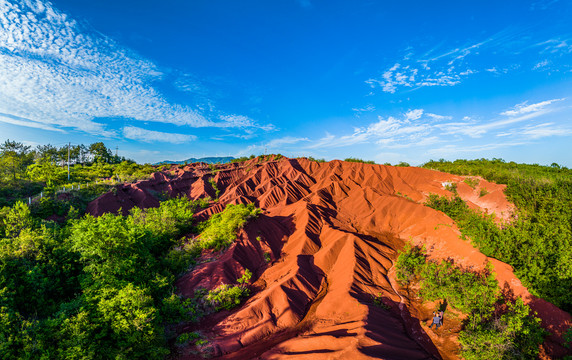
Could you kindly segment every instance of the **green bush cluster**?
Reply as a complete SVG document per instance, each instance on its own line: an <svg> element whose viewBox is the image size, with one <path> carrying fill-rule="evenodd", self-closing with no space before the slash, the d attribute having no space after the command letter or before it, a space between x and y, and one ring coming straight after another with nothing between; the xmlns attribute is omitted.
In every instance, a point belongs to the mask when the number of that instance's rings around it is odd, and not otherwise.
<svg viewBox="0 0 572 360"><path fill-rule="evenodd" d="M480 181L478 178L472 177L468 177L466 178L462 181L471 187L471 188L475 189L477 185L478 185Z"/></svg>
<svg viewBox="0 0 572 360"><path fill-rule="evenodd" d="M346 162L364 163L367 164L375 164L375 161L371 160L365 160L357 158L350 157L343 160Z"/></svg>
<svg viewBox="0 0 572 360"><path fill-rule="evenodd" d="M470 209L464 201L457 196L451 198L429 195L426 205L443 212L453 219L459 227L464 237L468 237L485 255L493 257L510 264L515 268L516 275L523 281L532 293L543 298L568 311L572 308L572 249L571 222L565 222L565 213L571 210L562 208L556 209L550 205L557 213L549 214L541 210L541 214L535 214L528 216L522 211L518 211L519 217L510 224L504 224L501 228L496 224L493 215L487 215Z"/></svg>
<svg viewBox="0 0 572 360"><path fill-rule="evenodd" d="M307 159L310 161L312 161L320 163L324 163L327 161L323 158L315 158L311 156L310 155Z"/></svg>
<svg viewBox="0 0 572 360"><path fill-rule="evenodd" d="M498 159L478 159L480 160L432 161L426 163L424 167L461 175L480 176L490 181L507 185L505 192L509 200L515 204L517 209L515 218L510 225L504 225L499 230L489 218L477 217L465 211L460 218L449 215L459 224L461 231L472 239L486 255L494 257L513 266L517 275L526 285L532 293L549 301L567 311L572 311L572 224L572 170L554 163L549 166L519 164Z"/></svg>
<svg viewBox="0 0 572 360"><path fill-rule="evenodd" d="M215 309L217 311L224 309L230 310L240 304L242 298L249 296L249 290L243 287L235 285L222 284L207 294L206 299Z"/></svg>
<svg viewBox="0 0 572 360"><path fill-rule="evenodd" d="M250 295L250 291L247 286L251 279L252 273L250 270L246 269L243 275L237 281L239 285L222 284L216 288L208 292L204 298L209 305L217 311L224 309L229 310L239 305L242 298L248 297Z"/></svg>
<svg viewBox="0 0 572 360"><path fill-rule="evenodd" d="M237 158L231 160L231 163L238 163L243 162L254 159L257 156L253 155L248 156L250 157L245 156Z"/></svg>
<svg viewBox="0 0 572 360"><path fill-rule="evenodd" d="M513 301L502 296L490 264L480 274L456 267L451 263L443 261L439 263L427 261L422 249L408 244L400 254L396 263L397 279L403 284L419 280L421 297L427 300L445 299L452 307L469 314L459 335L463 358L474 360L497 359L534 359L538 356L539 346L546 334L540 327L540 319L534 316L520 298Z"/></svg>
<svg viewBox="0 0 572 360"><path fill-rule="evenodd" d="M130 215L106 214L97 218L87 216L60 224L35 218L29 207L21 203L15 205L1 218L2 230L0 246L0 359L55 358L100 359L135 358L162 359L168 352L165 324L199 317L204 313L198 299L182 299L172 293L175 275L171 270L167 255L170 249L178 245L176 239L192 226L193 214L198 204L183 198L165 201L157 208L143 210L133 209Z"/></svg>
<svg viewBox="0 0 572 360"><path fill-rule="evenodd" d="M241 204L235 205L231 204L227 205L224 211L213 215L203 226L200 236L200 246L204 249L211 249L220 250L230 245L236 239L236 231L244 226L248 220L255 218L262 212L251 203L247 205Z"/></svg>
<svg viewBox="0 0 572 360"><path fill-rule="evenodd" d="M215 190L215 201L219 201L218 200L220 194L220 190L217 186L217 184L213 177L210 180L209 178L209 182L214 190Z"/></svg>

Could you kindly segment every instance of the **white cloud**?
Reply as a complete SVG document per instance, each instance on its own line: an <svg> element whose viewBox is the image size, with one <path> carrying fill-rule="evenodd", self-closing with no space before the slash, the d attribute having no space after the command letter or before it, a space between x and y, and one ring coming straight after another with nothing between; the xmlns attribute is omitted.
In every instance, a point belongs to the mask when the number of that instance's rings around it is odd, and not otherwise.
<svg viewBox="0 0 572 360"><path fill-rule="evenodd" d="M428 151L428 154L432 156L438 156L457 155L460 153L481 153L487 151L495 150L501 148L516 146L526 144L526 142L508 142L504 143L498 143L484 144L468 146L461 146L450 144L443 146L439 148L435 148Z"/></svg>
<svg viewBox="0 0 572 360"><path fill-rule="evenodd" d="M378 120L365 126L354 128L353 132L349 134L336 135L326 132L325 136L312 142L306 149L337 148L361 144L375 144L380 148L393 149L417 147L425 147L440 143L445 143L453 141L463 141L482 138L486 135L501 137L514 137L514 141L501 144L501 146L515 146L531 140L537 138L557 135L559 130L564 135L570 134L570 129L549 124L535 125L534 119L541 118L557 110L549 105L563 99L552 99L529 105L525 103L516 105L513 109L502 113L502 117L486 120L465 116L461 120L453 121L451 116L439 115L426 112L422 109L409 110L400 117L384 117L378 116ZM465 152L479 151L485 144L480 147L470 148L463 148ZM489 149L494 145L488 144L485 149ZM446 147L442 147L442 151L448 151Z"/></svg>
<svg viewBox="0 0 572 360"><path fill-rule="evenodd" d="M418 121L423 115L423 109L410 110L403 115L403 119L398 119L392 116L385 118L379 116L378 121L370 124L366 127L355 128L353 133L349 135L335 136L328 133L322 138L307 147L311 149L328 147L333 148L342 147L371 142L388 147L401 147L416 143L430 130L428 125Z"/></svg>
<svg viewBox="0 0 572 360"><path fill-rule="evenodd" d="M453 118L450 116L446 116L430 113L426 113L427 116L437 121L449 120Z"/></svg>
<svg viewBox="0 0 572 360"><path fill-rule="evenodd" d="M212 127L257 126L255 122L243 121L239 115L228 115L232 118L221 121L209 120L195 108L170 102L155 87L155 83L164 81L164 74L154 63L121 46L111 39L71 18L53 7L50 2L30 1L12 3L0 0L0 83L0 112L18 118L45 125L47 129L64 128L74 128L96 135L115 136L114 132L108 130L96 119L121 118L149 122L167 123L192 127ZM201 91L196 84L189 81L174 84L182 91Z"/></svg>
<svg viewBox="0 0 572 360"><path fill-rule="evenodd" d="M414 110L409 110L405 115L405 119L409 121L420 119L423 114L424 110L422 109L416 109Z"/></svg>
<svg viewBox="0 0 572 360"><path fill-rule="evenodd" d="M286 136L286 137L274 139L269 141L269 142L257 145L251 145L242 150L237 153L237 156L244 156L252 154L257 154L269 152L270 153L284 151L294 152L299 150L298 146L296 149L288 147L291 145L299 144L300 142L304 142L311 141L306 137L296 137Z"/></svg>
<svg viewBox="0 0 572 360"><path fill-rule="evenodd" d="M540 112L544 110L547 106L555 102L564 100L563 98L561 99L556 99L548 100L533 104L529 105L528 106L528 102L524 102L515 106L512 110L508 110L501 113L501 115L510 116L515 116L528 113L535 112Z"/></svg>
<svg viewBox="0 0 572 360"><path fill-rule="evenodd" d="M407 48L407 55L382 72L381 76L369 78L366 82L371 88L380 88L383 92L392 93L408 88L416 89L423 87L449 87L458 85L468 78L480 73L491 73L499 76L515 70L523 66L527 69L540 69L554 58L563 56L572 53L572 39L566 38L555 38L533 44L534 34L528 34L529 30L516 28L507 28L481 41L449 49L440 50L440 45L431 49L424 54L414 58L414 52L412 48ZM478 68L470 63L473 59L486 53L486 59L493 59L495 66L485 66ZM535 53L528 56L517 57L520 63L515 63L515 56L526 51ZM569 67L569 62L565 62L557 68L562 72ZM542 54L543 59L538 59L539 53ZM533 63L526 63L531 59Z"/></svg>
<svg viewBox="0 0 572 360"><path fill-rule="evenodd" d="M557 126L553 123L543 123L536 125L531 125L524 128L520 133L522 136L532 139L538 139L546 137L557 136L567 136L572 134L572 129L565 127Z"/></svg>
<svg viewBox="0 0 572 360"><path fill-rule="evenodd" d="M172 133L168 133L156 131L149 130L132 126L125 126L122 132L124 137L129 139L142 141L147 142L160 142L179 143L183 143L193 141L197 139L197 137L193 135L189 135Z"/></svg>
<svg viewBox="0 0 572 360"><path fill-rule="evenodd" d="M19 117L8 114L4 114L0 113L0 122L21 126L40 129L65 133L65 131L50 125L38 122L33 121Z"/></svg>
<svg viewBox="0 0 572 360"><path fill-rule="evenodd" d="M375 106L368 104L367 106L360 108L352 108L352 112L353 111L359 114L359 113L368 112L372 112L376 110Z"/></svg>
<svg viewBox="0 0 572 360"><path fill-rule="evenodd" d="M536 44L536 46L543 47L543 48L539 53L560 54L567 54L572 52L572 44L570 39L565 39L563 40L559 38L551 39Z"/></svg>
<svg viewBox="0 0 572 360"><path fill-rule="evenodd" d="M534 65L533 70L543 69L547 67L549 65L549 61L545 59L546 60L543 60Z"/></svg>
<svg viewBox="0 0 572 360"><path fill-rule="evenodd" d="M429 66L421 69L413 67L413 65L402 66L401 64L397 63L385 71L380 79L370 78L366 82L372 88L381 87L383 92L395 93L399 87L422 87L445 86L453 86L459 84L463 78L477 72L467 69L458 73L453 72L454 68L450 68L445 71L437 71L429 72Z"/></svg>

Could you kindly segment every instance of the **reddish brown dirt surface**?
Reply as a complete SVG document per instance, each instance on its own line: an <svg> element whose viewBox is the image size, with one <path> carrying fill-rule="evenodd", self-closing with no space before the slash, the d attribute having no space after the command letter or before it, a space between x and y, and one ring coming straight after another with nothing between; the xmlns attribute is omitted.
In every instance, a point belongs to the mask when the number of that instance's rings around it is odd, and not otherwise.
<svg viewBox="0 0 572 360"><path fill-rule="evenodd" d="M398 252L406 241L425 245L431 259L451 259L460 265L478 270L489 260L493 263L500 285L523 297L542 319L542 325L552 333L542 348L548 357L563 356L565 349L558 345L562 331L572 324L570 315L547 302L532 296L515 276L510 266L485 256L468 242L460 239L460 232L449 217L422 204L429 194L452 195L445 187L449 183L457 184L458 193L471 207L495 214L503 221L509 220L514 208L503 195L504 186L481 180L474 189L462 181L464 177L413 167L396 167L336 161L317 163L302 159L261 162L257 158L243 163L218 166L214 172L206 165L196 164L156 174L151 180L121 186L91 203L87 210L94 215L121 210L126 213L133 206L157 206L159 195L215 198L215 189L209 181L213 179L220 192L219 201L196 216L200 221L223 209L226 204L252 202L264 210L264 214L241 230L235 243L223 253L204 254L202 263L178 280L177 287L182 295L190 297L198 286L211 289L222 283L234 283L247 268L253 272L253 296L238 309L209 316L200 323L187 325L183 331L199 331L209 340L207 346L180 348L179 359L201 359L201 353L229 359L458 359L457 337L461 320L454 318L438 331L427 329L432 309L411 297L396 285L393 265ZM380 295L385 307L374 306L374 295ZM481 188L486 188L488 193L481 197Z"/></svg>

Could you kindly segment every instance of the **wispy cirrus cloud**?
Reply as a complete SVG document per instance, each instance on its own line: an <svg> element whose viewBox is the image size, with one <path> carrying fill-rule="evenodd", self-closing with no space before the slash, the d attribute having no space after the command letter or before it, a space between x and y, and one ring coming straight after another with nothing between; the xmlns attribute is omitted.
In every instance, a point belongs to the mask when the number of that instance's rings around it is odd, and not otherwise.
<svg viewBox="0 0 572 360"><path fill-rule="evenodd" d="M165 80L163 72L158 66L84 24L79 23L55 8L51 3L42 1L12 1L2 0L0 4L0 113L11 115L13 124L16 118L29 120L20 124L54 131L71 128L94 134L112 137L119 134L106 128L105 119L120 118L138 121L172 124L189 127L248 127L259 126L256 122L239 119L240 115L207 116L195 107L171 102L154 85ZM174 85L182 91L205 92L199 85L186 79Z"/></svg>
<svg viewBox="0 0 572 360"><path fill-rule="evenodd" d="M524 145L528 142L520 141L513 141L511 142L506 142L502 143L500 142L490 143L475 145L469 145L449 144L439 147L428 150L428 154L432 156L438 156L442 157L451 156L458 156L458 154L469 153L477 153L481 154L485 152L515 146Z"/></svg>
<svg viewBox="0 0 572 360"><path fill-rule="evenodd" d="M58 132L64 133L65 131L59 128L46 124L39 122L34 121L16 116L13 115L0 113L0 122L26 127Z"/></svg>
<svg viewBox="0 0 572 360"><path fill-rule="evenodd" d="M548 100L529 105L527 101L516 105L513 109L502 112L501 111L501 115L510 116L515 116L530 113L538 113L542 111L548 107L551 103L562 101L566 99L562 98L556 99Z"/></svg>
<svg viewBox="0 0 572 360"><path fill-rule="evenodd" d="M526 102L515 105L512 109L501 112L502 117L489 121L479 121L468 116L463 118L462 122L442 123L435 126L448 135L461 135L468 136L472 138L479 138L494 130L505 129L516 124L543 116L556 110L548 106L554 103L565 99L553 99L531 104Z"/></svg>
<svg viewBox="0 0 572 360"><path fill-rule="evenodd" d="M430 72L426 69L413 67L409 65L404 66L399 63L395 63L391 68L385 71L380 79L371 78L365 81L373 89L380 86L384 92L395 93L399 87L417 88L422 87L445 86L453 86L459 84L464 78L476 72L470 69L466 69L457 73L454 66L443 70Z"/></svg>
<svg viewBox="0 0 572 360"><path fill-rule="evenodd" d="M439 147L435 152L440 151L446 152L458 148L449 143L462 141L481 142L493 136L497 138L503 137L507 140L498 145L490 144L483 144L471 147L463 147L465 152L476 152L483 149L492 149L501 147L514 146L529 142L544 137L569 135L572 130L563 119L560 123L544 121L547 117L560 110L555 104L565 99L552 99L534 103L524 102L516 105L489 119L484 120L476 117L464 116L456 121L453 116L439 115L427 112L422 109L409 110L399 116L379 117L376 121L364 126L356 128L349 134L335 135L328 132L321 138L314 141L305 148L313 149L346 147L361 144L369 144L376 145L380 148L391 149L421 147L431 147L437 144L446 144Z"/></svg>
<svg viewBox="0 0 572 360"><path fill-rule="evenodd" d="M296 152L299 149L290 147L294 145L298 147L300 143L307 142L311 140L306 137L297 137L287 136L285 137L273 139L268 142L260 144L255 145L251 145L241 150L236 154L239 156L244 156L252 154L257 154L269 152L270 153L284 151Z"/></svg>
<svg viewBox="0 0 572 360"><path fill-rule="evenodd" d="M311 149L329 147L342 147L365 143L375 143L389 147L398 144L410 144L417 141L422 138L430 128L427 124L419 120L423 115L424 111L421 109L410 110L403 114L401 118L392 117L392 116L386 118L379 116L377 122L372 123L365 127L355 128L353 133L348 135L336 136L328 133L322 138L318 140L312 145L307 147Z"/></svg>
<svg viewBox="0 0 572 360"><path fill-rule="evenodd" d="M174 133L169 133L149 130L137 127L131 126L126 126L122 129L122 133L125 138L147 142L156 142L183 143L193 141L197 139L197 137L193 135L180 134Z"/></svg>
<svg viewBox="0 0 572 360"><path fill-rule="evenodd" d="M545 71L552 58L560 58L560 66L550 68L556 71L569 70L570 66L563 58L572 54L572 40L565 37L545 38L541 40L538 36L525 29L508 28L480 41L469 43L464 46L443 49L441 44L415 57L415 49L408 47L404 57L394 62L383 71L380 76L371 77L364 82L374 89L380 89L384 92L393 94L401 90L413 90L425 87L451 87L460 84L467 79L478 74L492 74L499 76L520 69ZM521 55L515 61L515 55Z"/></svg>

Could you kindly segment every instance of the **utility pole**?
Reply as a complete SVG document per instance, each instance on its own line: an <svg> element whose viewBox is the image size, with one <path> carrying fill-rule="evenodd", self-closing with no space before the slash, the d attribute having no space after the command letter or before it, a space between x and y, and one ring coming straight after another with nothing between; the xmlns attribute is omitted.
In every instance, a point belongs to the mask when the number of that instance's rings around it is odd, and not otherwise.
<svg viewBox="0 0 572 360"><path fill-rule="evenodd" d="M115 155L117 159L118 153L118 146L116 146L116 154Z"/></svg>
<svg viewBox="0 0 572 360"><path fill-rule="evenodd" d="M68 176L68 183L70 180L70 150L71 142L69 142L68 145L68 158L67 162Z"/></svg>

